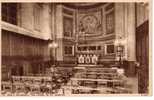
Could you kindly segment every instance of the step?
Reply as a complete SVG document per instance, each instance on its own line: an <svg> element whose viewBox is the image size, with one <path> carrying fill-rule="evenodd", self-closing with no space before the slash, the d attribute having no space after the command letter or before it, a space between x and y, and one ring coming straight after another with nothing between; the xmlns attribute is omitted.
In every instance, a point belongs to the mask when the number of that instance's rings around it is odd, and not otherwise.
<svg viewBox="0 0 154 100"><path fill-rule="evenodd" d="M76 66L81 67L103 67L103 65L99 65L89 64L79 64Z"/></svg>

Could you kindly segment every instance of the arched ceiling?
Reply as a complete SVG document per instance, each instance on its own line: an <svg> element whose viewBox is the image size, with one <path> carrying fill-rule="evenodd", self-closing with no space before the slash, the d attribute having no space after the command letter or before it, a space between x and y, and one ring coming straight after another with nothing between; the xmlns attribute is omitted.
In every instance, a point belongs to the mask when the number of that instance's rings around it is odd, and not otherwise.
<svg viewBox="0 0 154 100"><path fill-rule="evenodd" d="M93 6L99 3L72 3L69 5L72 5L78 7L91 6Z"/></svg>
<svg viewBox="0 0 154 100"><path fill-rule="evenodd" d="M88 8L98 7L99 5L103 5L107 3L99 3L95 2L97 3L63 3L63 5L68 6L74 8L83 9L87 9L85 8L89 9Z"/></svg>

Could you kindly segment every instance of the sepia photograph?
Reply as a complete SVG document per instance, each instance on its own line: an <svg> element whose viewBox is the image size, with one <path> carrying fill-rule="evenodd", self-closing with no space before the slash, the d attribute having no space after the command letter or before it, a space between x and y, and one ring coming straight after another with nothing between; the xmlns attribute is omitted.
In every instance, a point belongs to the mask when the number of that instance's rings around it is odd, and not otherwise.
<svg viewBox="0 0 154 100"><path fill-rule="evenodd" d="M128 95L131 96L135 95L142 96L150 96L152 89L151 85L152 83L151 78L152 72L150 63L151 59L150 40L151 36L150 29L151 22L150 18L150 1L136 2L110 2L42 2L37 2L30 0L33 2L1 2L1 68L0 66L1 72L0 74L1 78L0 83L1 87L0 95L3 96L89 96L103 96L107 95L112 96Z"/></svg>

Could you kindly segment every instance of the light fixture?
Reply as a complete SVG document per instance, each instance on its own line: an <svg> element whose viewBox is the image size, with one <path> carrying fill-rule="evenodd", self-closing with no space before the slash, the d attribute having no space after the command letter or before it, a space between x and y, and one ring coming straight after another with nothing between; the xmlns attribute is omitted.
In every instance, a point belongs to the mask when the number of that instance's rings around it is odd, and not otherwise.
<svg viewBox="0 0 154 100"><path fill-rule="evenodd" d="M48 46L50 48L52 48L52 43L49 43Z"/></svg>
<svg viewBox="0 0 154 100"><path fill-rule="evenodd" d="M114 45L115 43L115 46L123 45L123 47L126 43L126 39L120 39L122 38L115 40Z"/></svg>
<svg viewBox="0 0 154 100"><path fill-rule="evenodd" d="M124 48L126 43L126 39L122 39L122 37L118 37L120 38L114 41L116 42L114 43L116 47L116 55L118 56L119 60L120 68L121 66L123 61L124 53Z"/></svg>
<svg viewBox="0 0 154 100"><path fill-rule="evenodd" d="M53 64L55 67L56 63L56 50L58 46L58 45L55 41L48 39L48 45L50 52L50 58L52 61L52 54L51 56L52 52L51 50L53 49L54 51L54 58L55 56L54 60L54 64Z"/></svg>
<svg viewBox="0 0 154 100"><path fill-rule="evenodd" d="M58 44L52 40L48 40L48 47L51 48L57 48L58 46Z"/></svg>
<svg viewBox="0 0 154 100"><path fill-rule="evenodd" d="M59 45L55 42L53 42L52 45L53 48L57 48L58 46Z"/></svg>

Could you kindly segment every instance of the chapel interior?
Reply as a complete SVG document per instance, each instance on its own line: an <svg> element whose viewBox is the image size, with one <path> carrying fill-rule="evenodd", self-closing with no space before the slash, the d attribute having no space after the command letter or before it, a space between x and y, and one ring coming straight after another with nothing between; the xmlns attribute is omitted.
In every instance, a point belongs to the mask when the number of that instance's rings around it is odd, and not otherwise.
<svg viewBox="0 0 154 100"><path fill-rule="evenodd" d="M10 3L1 3L1 59L1 94L4 96L55 96L80 95L91 94L95 95L118 94L148 94L150 85L149 78L149 4L145 2L135 3L117 3L111 2L97 3Z"/></svg>

